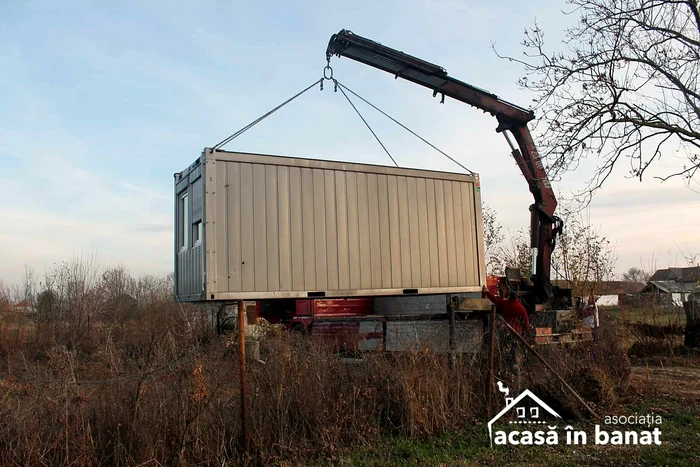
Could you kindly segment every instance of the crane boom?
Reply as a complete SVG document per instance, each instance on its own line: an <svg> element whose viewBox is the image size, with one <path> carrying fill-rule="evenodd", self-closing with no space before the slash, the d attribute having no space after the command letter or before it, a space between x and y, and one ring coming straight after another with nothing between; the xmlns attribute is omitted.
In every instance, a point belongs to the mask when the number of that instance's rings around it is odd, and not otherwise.
<svg viewBox="0 0 700 467"><path fill-rule="evenodd" d="M535 117L533 112L503 100L489 92L451 77L444 68L359 36L348 30L342 30L330 38L326 53L328 62L334 56L343 56L387 72L432 90L433 96L442 95L442 100L447 96L487 112L498 120L497 132L503 133L511 148L511 153L524 176L535 201L530 207L530 215L532 262L532 278L536 303L543 303L553 297L550 279L551 257L557 235L562 229L561 220L554 215L557 201L527 125ZM510 138L508 132L514 137L517 147Z"/></svg>

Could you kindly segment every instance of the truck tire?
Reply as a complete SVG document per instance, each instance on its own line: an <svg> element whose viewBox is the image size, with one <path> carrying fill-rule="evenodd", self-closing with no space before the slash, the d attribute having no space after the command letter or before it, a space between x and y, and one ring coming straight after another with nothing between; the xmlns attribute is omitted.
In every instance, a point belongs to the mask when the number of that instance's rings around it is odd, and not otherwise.
<svg viewBox="0 0 700 467"><path fill-rule="evenodd" d="M299 323L296 323L292 325L290 329L291 331L300 335L307 335L310 331L310 329L307 329L303 324Z"/></svg>

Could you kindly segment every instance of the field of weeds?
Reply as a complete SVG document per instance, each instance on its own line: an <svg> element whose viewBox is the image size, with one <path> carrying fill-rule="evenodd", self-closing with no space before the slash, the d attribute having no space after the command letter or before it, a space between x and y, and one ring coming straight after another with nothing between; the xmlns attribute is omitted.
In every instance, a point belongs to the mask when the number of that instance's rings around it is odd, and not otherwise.
<svg viewBox="0 0 700 467"><path fill-rule="evenodd" d="M331 348L302 336L272 330L260 343L260 360L248 360L248 409L250 448L246 455L241 444L241 421L239 358L236 333L216 335L208 311L172 302L168 281L138 281L119 269L91 277L77 266L52 283L51 294L39 293L35 312L0 311L0 465L225 465L229 464L274 465L375 461L357 453L372 452L393 439L419 446L465 430L479 430L480 445L487 440L482 432L487 418L487 352L459 356L453 363L446 355L422 351L399 353L370 353L350 361ZM596 343L542 347L542 354L595 411L611 411L620 405L630 384L630 366L625 350L619 346L618 330L611 325L602 330ZM507 342L497 342L496 377L515 392L529 387L570 420L586 420L586 411L536 359L526 355L516 376L507 368ZM135 301L124 299L124 294L139 298Z"/></svg>

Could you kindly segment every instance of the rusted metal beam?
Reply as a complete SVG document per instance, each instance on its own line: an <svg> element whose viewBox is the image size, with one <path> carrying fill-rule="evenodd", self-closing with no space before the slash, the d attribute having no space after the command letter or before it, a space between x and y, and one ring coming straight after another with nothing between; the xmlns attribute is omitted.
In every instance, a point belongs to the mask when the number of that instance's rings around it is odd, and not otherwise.
<svg viewBox="0 0 700 467"><path fill-rule="evenodd" d="M244 459L247 459L249 451L249 444L247 412L247 399L246 395L247 391L246 351L245 344L245 306L243 300L238 300L238 317L239 339L240 367L240 385L241 407L241 441L244 451Z"/></svg>
<svg viewBox="0 0 700 467"><path fill-rule="evenodd" d="M456 345L455 330L456 326L455 317L455 311L451 296L449 293L446 298L447 298L447 310L449 321L449 358L450 366L454 368L456 361Z"/></svg>

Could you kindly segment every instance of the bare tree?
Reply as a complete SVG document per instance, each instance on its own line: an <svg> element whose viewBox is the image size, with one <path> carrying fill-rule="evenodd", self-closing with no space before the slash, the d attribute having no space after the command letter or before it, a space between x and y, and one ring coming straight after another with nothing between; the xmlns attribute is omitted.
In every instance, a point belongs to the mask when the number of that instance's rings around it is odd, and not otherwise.
<svg viewBox="0 0 700 467"><path fill-rule="evenodd" d="M488 275L504 275L506 267L519 269L522 277L529 277L531 268L531 253L529 236L524 229L513 230L509 229L504 233L503 228L497 217L497 213L490 207L482 204L482 213L484 234L486 271Z"/></svg>
<svg viewBox="0 0 700 467"><path fill-rule="evenodd" d="M136 297L139 304L150 305L171 301L174 295L173 280L173 275L172 273L167 276L162 276L146 275L139 277L136 286Z"/></svg>
<svg viewBox="0 0 700 467"><path fill-rule="evenodd" d="M50 322L56 320L59 312L60 300L55 291L50 288L47 288L38 294L36 302L37 314L36 318L37 318L39 322L44 323Z"/></svg>
<svg viewBox="0 0 700 467"><path fill-rule="evenodd" d="M688 267L695 267L700 266L700 253L694 253L689 249L683 250L678 244L677 247Z"/></svg>
<svg viewBox="0 0 700 467"><path fill-rule="evenodd" d="M560 236L552 256L552 280L565 280L580 295L587 294L591 291L582 289L612 278L616 258L614 250L609 239L601 235L599 231L591 224L590 220L579 213L564 211L565 228ZM498 244L497 262L502 265L519 269L522 277L530 277L531 263L531 256L529 235L523 228L515 231L509 231L502 242ZM503 273L503 267L498 272Z"/></svg>
<svg viewBox="0 0 700 467"><path fill-rule="evenodd" d="M55 266L53 271L46 273L45 288L51 291L50 300L52 312L56 318L61 320L72 342L78 342L86 335L91 325L92 318L99 307L99 294L96 286L100 277L100 267L95 253L89 253L72 259Z"/></svg>
<svg viewBox="0 0 700 467"><path fill-rule="evenodd" d="M635 267L632 267L622 274L623 281L638 282L646 282L650 279L650 274L639 268Z"/></svg>
<svg viewBox="0 0 700 467"><path fill-rule="evenodd" d="M32 268L25 264L21 282L13 286L11 294L13 303L21 303L25 306L33 306L35 301L37 285L35 274Z"/></svg>
<svg viewBox="0 0 700 467"><path fill-rule="evenodd" d="M135 295L136 287L136 281L129 273L124 266L119 266L104 270L98 283L98 287L101 293L101 298L106 301L112 301L124 295Z"/></svg>
<svg viewBox="0 0 700 467"><path fill-rule="evenodd" d="M7 311L11 309L11 292L9 287L7 287L0 279L0 311Z"/></svg>
<svg viewBox="0 0 700 467"><path fill-rule="evenodd" d="M505 273L505 267L519 269L521 277L529 278L531 274L531 266L532 260L531 258L530 237L529 233L522 229L514 231L509 230L507 236L499 245L498 250L499 254L498 258L498 262L500 266L499 273Z"/></svg>
<svg viewBox="0 0 700 467"><path fill-rule="evenodd" d="M586 201L604 183L616 165L626 158L630 164L629 173L640 180L650 166L654 165L661 181L682 176L688 184L697 182L696 176L700 167L700 14L697 0L567 0L572 9L567 15L579 15L576 25L565 30L564 51L545 51L544 33L537 25L525 31L524 58L502 57L523 64L527 75L519 81L520 86L535 93L534 108L539 118L536 128L543 157L553 178L575 168L584 157L594 156L599 163L584 193ZM664 172L658 162L664 156Z"/></svg>
<svg viewBox="0 0 700 467"><path fill-rule="evenodd" d="M575 293L581 296L588 295L592 291L584 289L612 278L616 258L614 250L609 239L604 236L591 224L590 220L579 213L569 213L564 214L566 227L558 240L557 248L553 252L552 261L553 279L565 280L571 285Z"/></svg>
<svg viewBox="0 0 700 467"><path fill-rule="evenodd" d="M491 208L484 204L482 207L482 215L484 235L485 253L485 261L487 274L492 275L499 274L503 268L499 256L500 247L504 239L502 232L502 226L498 220L496 212Z"/></svg>

